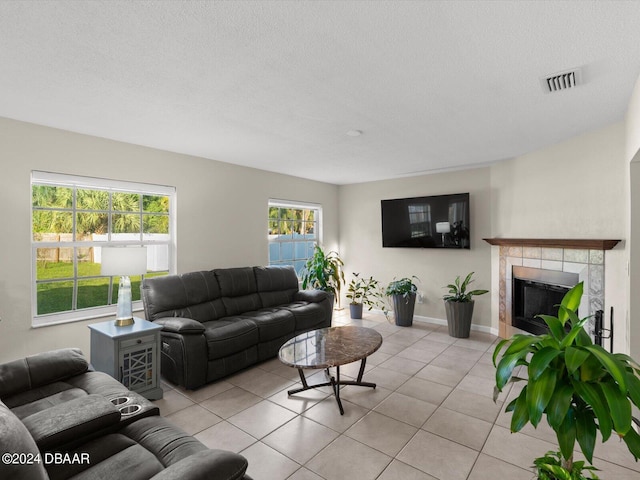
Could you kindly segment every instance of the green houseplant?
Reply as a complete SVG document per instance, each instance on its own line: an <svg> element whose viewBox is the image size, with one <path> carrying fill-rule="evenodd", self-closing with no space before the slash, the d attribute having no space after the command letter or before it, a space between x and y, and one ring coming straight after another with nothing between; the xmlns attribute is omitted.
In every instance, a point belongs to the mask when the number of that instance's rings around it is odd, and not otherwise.
<svg viewBox="0 0 640 480"><path fill-rule="evenodd" d="M302 289L317 289L325 291L332 297L332 304L340 294L341 286L345 281L344 274L341 269L344 264L336 251L325 252L319 245L315 245L313 254L307 261L301 271Z"/></svg>
<svg viewBox="0 0 640 480"><path fill-rule="evenodd" d="M346 296L350 301L350 315L352 319L362 319L363 306L366 306L369 311L375 307L379 306L379 282L371 276L367 279L361 278L359 273L352 273L353 277L348 286L348 292Z"/></svg>
<svg viewBox="0 0 640 480"><path fill-rule="evenodd" d="M399 280L395 279L389 283L385 291L385 295L392 297L393 309L395 313L395 323L399 326L411 326L413 321L413 317L415 306L417 287L413 280L419 280L414 275L410 278L406 277Z"/></svg>
<svg viewBox="0 0 640 480"><path fill-rule="evenodd" d="M449 293L443 296L448 327L448 331L450 336L458 338L469 338L471 323L473 315L474 303L473 296L489 293L485 290L480 289L467 291L469 284L473 282L472 277L475 272L470 272L461 283L459 275L452 284L448 284L445 288L449 288Z"/></svg>
<svg viewBox="0 0 640 480"><path fill-rule="evenodd" d="M496 383L494 397L511 381L527 382L519 396L507 405L506 411L512 412L511 431L518 432L529 422L536 428L543 416L556 434L560 452L560 468L554 473L546 469L540 479L583 479L581 471L588 468L580 462L574 462L574 448L577 441L587 461L592 465L597 431L601 434L603 442L610 438L613 432L620 436L636 460L640 455L640 436L632 427L632 404L640 407L640 366L629 356L618 353L613 354L594 344L584 328L588 318L579 319L577 314L584 285L580 283L568 291L558 308L558 316L538 315L548 326L549 333L537 336L518 334L500 342L495 348L493 362L496 367ZM518 366L527 367L527 379L514 375L514 369ZM548 455L535 460L537 464L550 464ZM497 364L497 358L506 346Z"/></svg>

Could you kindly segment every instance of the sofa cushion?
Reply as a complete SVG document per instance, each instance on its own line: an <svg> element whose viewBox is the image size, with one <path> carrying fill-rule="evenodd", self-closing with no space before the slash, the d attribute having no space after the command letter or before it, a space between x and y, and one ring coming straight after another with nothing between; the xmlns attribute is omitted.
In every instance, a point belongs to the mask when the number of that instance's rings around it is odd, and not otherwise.
<svg viewBox="0 0 640 480"><path fill-rule="evenodd" d="M24 391L86 372L89 365L80 350L67 348L45 352L0 365L0 399L5 397Z"/></svg>
<svg viewBox="0 0 640 480"><path fill-rule="evenodd" d="M48 450L68 443L79 438L87 437L103 429L116 424L120 421L121 415L118 409L107 399L99 395L88 395L88 396L69 401L39 412L24 418L22 420L41 450Z"/></svg>
<svg viewBox="0 0 640 480"><path fill-rule="evenodd" d="M227 315L221 297L220 287L214 271L201 271L187 273L180 275L171 275L144 279L142 287L142 293L144 301L145 312L147 319L152 321L164 317L187 317L202 322L214 320Z"/></svg>
<svg viewBox="0 0 640 480"><path fill-rule="evenodd" d="M293 313L296 324L295 328L296 332L317 328L327 327L330 326L330 319L328 322L325 305L317 303L295 302L291 304L283 307Z"/></svg>
<svg viewBox="0 0 640 480"><path fill-rule="evenodd" d="M28 455L33 459L39 452L38 447L25 426L11 410L0 401L0 426L1 454L12 453ZM4 479L21 480L43 480L48 478L47 474L44 468L43 463L37 462L26 464L18 458L15 463L4 461L0 462L0 478Z"/></svg>
<svg viewBox="0 0 640 480"><path fill-rule="evenodd" d="M249 319L241 317L228 317L218 320L204 323L205 329L204 335L207 343L208 359L213 360L225 357L236 353L256 345L259 340L259 335L258 328L255 323Z"/></svg>
<svg viewBox="0 0 640 480"><path fill-rule="evenodd" d="M295 294L298 290L298 279L293 266L268 266L266 267L254 267L257 287L258 291L263 307L272 307L291 303Z"/></svg>
<svg viewBox="0 0 640 480"><path fill-rule="evenodd" d="M10 409L21 419L38 412L42 411L78 398L87 397L87 392L66 382L57 382L40 387L6 398L5 402Z"/></svg>
<svg viewBox="0 0 640 480"><path fill-rule="evenodd" d="M296 323L293 313L287 309L279 308L264 308L258 311L245 313L243 316L252 320L256 323L259 333L259 342L264 342L288 335L294 332Z"/></svg>
<svg viewBox="0 0 640 480"><path fill-rule="evenodd" d="M214 271L219 283L223 302L228 316L234 316L259 309L263 306L257 293L257 288L254 270L251 266L250 267L237 268L217 269Z"/></svg>

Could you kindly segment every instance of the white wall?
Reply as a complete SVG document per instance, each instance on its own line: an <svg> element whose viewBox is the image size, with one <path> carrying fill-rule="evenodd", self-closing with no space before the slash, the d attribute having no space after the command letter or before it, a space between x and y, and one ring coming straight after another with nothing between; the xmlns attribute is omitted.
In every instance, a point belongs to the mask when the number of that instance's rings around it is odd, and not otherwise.
<svg viewBox="0 0 640 480"><path fill-rule="evenodd" d="M268 213L267 202L270 197L323 204L324 242L329 248L337 248L338 236L337 186L331 185L169 152L152 149L0 118L0 155L2 159L2 171L0 175L0 210L3 224L0 245L0 362L49 349L76 346L89 355L89 321L31 329L30 171L38 170L176 186L177 190L177 272L233 266L265 265L268 257L266 226Z"/></svg>
<svg viewBox="0 0 640 480"><path fill-rule="evenodd" d="M628 240L629 244L628 251L629 279L627 286L628 290L629 308L628 320L630 336L630 347L631 353L634 358L640 357L640 296L635 294L640 287L640 76L632 92L626 117L626 159L629 163L628 178L628 201L630 205L628 220Z"/></svg>
<svg viewBox="0 0 640 480"><path fill-rule="evenodd" d="M629 352L627 332L626 249L628 205L626 191L628 165L625 160L625 123L619 123L609 127L576 137L556 145L491 166L493 236L517 238L554 238L619 239L623 240L614 250L607 252L605 258L605 316L609 320L609 308L613 305L616 328L614 349ZM497 304L494 300L494 322L497 321ZM497 277L492 287L497 288Z"/></svg>
<svg viewBox="0 0 640 480"><path fill-rule="evenodd" d="M416 305L415 315L444 320L445 315L442 297L447 291L443 286L453 281L458 274L462 276L472 271L476 271L474 287L479 288L489 288L491 280L490 246L481 239L491 235L490 168L477 169L350 185L339 186L340 252L345 262L345 275L348 283L353 271L367 277L371 275L386 285L391 279L415 275L420 279L419 290L424 292L424 303ZM410 248L382 248L380 200L386 199L457 193L470 192L470 212L471 250L414 249ZM476 298L474 323L488 328L491 324L490 297L486 295Z"/></svg>

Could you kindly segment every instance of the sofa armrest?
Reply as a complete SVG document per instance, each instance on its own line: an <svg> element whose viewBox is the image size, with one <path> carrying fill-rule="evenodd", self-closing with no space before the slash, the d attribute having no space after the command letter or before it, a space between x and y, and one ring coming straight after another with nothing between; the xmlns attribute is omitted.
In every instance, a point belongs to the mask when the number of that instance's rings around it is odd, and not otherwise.
<svg viewBox="0 0 640 480"><path fill-rule="evenodd" d="M238 480L243 479L248 463L244 456L231 452L222 450L203 450L187 457L179 461L152 477L152 480L209 480L213 478L218 478L228 480Z"/></svg>
<svg viewBox="0 0 640 480"><path fill-rule="evenodd" d="M68 348L41 353L0 365L0 398L8 396L84 373L90 368L80 349Z"/></svg>
<svg viewBox="0 0 640 480"><path fill-rule="evenodd" d="M294 301L304 301L312 303L319 303L328 298L327 292L320 290L300 290L295 293Z"/></svg>
<svg viewBox="0 0 640 480"><path fill-rule="evenodd" d="M108 400L100 395L88 395L59 404L26 417L22 421L31 434L41 451L49 450L86 436L89 436L102 429L116 424L120 421L121 415L118 409Z"/></svg>
<svg viewBox="0 0 640 480"><path fill-rule="evenodd" d="M199 321L183 317L165 317L156 320L153 322L163 326L163 331L184 334L200 334L205 331L205 327Z"/></svg>

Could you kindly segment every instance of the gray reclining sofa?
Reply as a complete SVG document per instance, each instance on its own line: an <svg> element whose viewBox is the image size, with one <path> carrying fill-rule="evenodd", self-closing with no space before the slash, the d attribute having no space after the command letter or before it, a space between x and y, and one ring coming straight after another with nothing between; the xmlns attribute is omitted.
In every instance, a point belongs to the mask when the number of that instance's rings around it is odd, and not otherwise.
<svg viewBox="0 0 640 480"><path fill-rule="evenodd" d="M79 349L63 349L35 355L0 365L0 450L3 456L0 462L0 479L23 480L55 480L72 478L76 480L111 479L144 480L187 480L222 479L251 480L245 474L248 462L243 456L229 451L210 449L160 416L158 407L136 393L131 391L105 373L92 371Z"/></svg>
<svg viewBox="0 0 640 480"><path fill-rule="evenodd" d="M299 333L331 325L332 301L325 292L316 290L299 290L297 277L293 267L268 266L219 269L144 279L142 287L142 295L146 318L163 326L161 333L161 375L173 383L193 389L276 355L282 344Z"/></svg>

